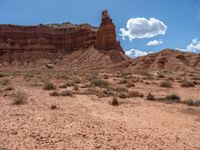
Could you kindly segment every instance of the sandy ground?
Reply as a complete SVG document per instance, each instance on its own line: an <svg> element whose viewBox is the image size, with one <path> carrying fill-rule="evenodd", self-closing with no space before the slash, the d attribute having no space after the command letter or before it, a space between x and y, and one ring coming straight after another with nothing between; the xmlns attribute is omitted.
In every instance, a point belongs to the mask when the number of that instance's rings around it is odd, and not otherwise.
<svg viewBox="0 0 200 150"><path fill-rule="evenodd" d="M97 149L115 149L128 150L132 149L143 150L150 149L154 150L159 149L179 149L196 150L200 149L200 107L188 106L184 104L167 104L159 102L145 100L145 98L137 98L119 99L120 105L115 107L110 104L112 97L104 98L99 98L93 95L73 95L73 97L55 97L49 96L50 91L46 91L39 87L33 87L29 85L29 81L25 82L23 78L19 77L11 77L15 89L23 91L29 96L26 104L22 105L13 105L10 96L6 96L4 91L0 96L0 150L24 150L28 149L43 150L59 150L80 149L84 150ZM134 87L137 91L143 88L143 91L150 90L161 95L170 92L174 89L163 89L159 87L154 89L153 86L143 86L139 84ZM193 95L196 99L199 95L198 91L199 85L195 89L186 89L183 91L177 86L175 93L191 93L196 90ZM50 109L52 104L57 106L57 109ZM184 99L188 97L188 94L183 94Z"/></svg>

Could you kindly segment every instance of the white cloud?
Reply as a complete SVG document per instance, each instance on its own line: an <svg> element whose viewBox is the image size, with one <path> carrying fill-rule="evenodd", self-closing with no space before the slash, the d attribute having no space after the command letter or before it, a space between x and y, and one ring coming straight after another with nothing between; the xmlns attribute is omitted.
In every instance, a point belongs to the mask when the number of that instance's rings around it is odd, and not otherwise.
<svg viewBox="0 0 200 150"><path fill-rule="evenodd" d="M189 52L199 53L200 51L200 40L197 39L199 38L194 38L190 44L185 48L187 49L176 48L177 50Z"/></svg>
<svg viewBox="0 0 200 150"><path fill-rule="evenodd" d="M132 58L135 58L147 55L153 52L147 52L139 50L133 49L130 50L125 52L126 55Z"/></svg>
<svg viewBox="0 0 200 150"><path fill-rule="evenodd" d="M158 35L163 35L165 34L167 30L167 26L161 21L157 19L153 18L150 18L149 20L145 18L132 18L128 20L126 27L128 29L122 28L120 29L122 38L125 39L125 37L128 37L130 41L131 40L138 38L150 38L154 37Z"/></svg>
<svg viewBox="0 0 200 150"><path fill-rule="evenodd" d="M145 45L149 46L153 46L160 45L164 43L162 40L152 40L154 41L150 41Z"/></svg>
<svg viewBox="0 0 200 150"><path fill-rule="evenodd" d="M189 51L194 52L198 52L199 51L200 53L200 40L199 42L198 38L196 38L192 40L192 42L188 45L186 49Z"/></svg>

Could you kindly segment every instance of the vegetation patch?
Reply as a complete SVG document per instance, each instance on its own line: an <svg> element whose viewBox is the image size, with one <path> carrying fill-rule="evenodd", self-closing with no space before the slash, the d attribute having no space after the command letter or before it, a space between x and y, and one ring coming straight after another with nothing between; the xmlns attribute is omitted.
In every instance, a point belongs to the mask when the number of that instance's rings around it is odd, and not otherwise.
<svg viewBox="0 0 200 150"><path fill-rule="evenodd" d="M167 95L165 99L168 101L172 102L176 102L177 103L181 102L181 98L179 96L175 94L170 94L172 95Z"/></svg>
<svg viewBox="0 0 200 150"><path fill-rule="evenodd" d="M172 87L172 83L171 82L167 80L168 81L163 81L160 83L160 87L171 88Z"/></svg>
<svg viewBox="0 0 200 150"><path fill-rule="evenodd" d="M190 99L183 102L189 106L200 106L200 100L194 100Z"/></svg>
<svg viewBox="0 0 200 150"><path fill-rule="evenodd" d="M128 95L129 98L134 97L141 97L142 99L143 95L143 94L137 91L130 91L129 90Z"/></svg>
<svg viewBox="0 0 200 150"><path fill-rule="evenodd" d="M45 84L44 85L43 89L46 90L55 90L56 88L56 87L52 82L48 81L47 81L43 83Z"/></svg>
<svg viewBox="0 0 200 150"><path fill-rule="evenodd" d="M111 105L114 106L118 106L119 104L118 99L115 97L114 96L111 102Z"/></svg>
<svg viewBox="0 0 200 150"><path fill-rule="evenodd" d="M28 98L26 94L26 93L19 91L17 91L17 92L13 94L13 104L16 105L20 105L25 104Z"/></svg>
<svg viewBox="0 0 200 150"><path fill-rule="evenodd" d="M149 93L148 92L147 99L148 100L152 101L156 100L156 99L153 94Z"/></svg>
<svg viewBox="0 0 200 150"><path fill-rule="evenodd" d="M181 87L188 87L186 88L191 87L195 87L195 85L193 81L187 80L188 81L183 81L183 84L182 82Z"/></svg>
<svg viewBox="0 0 200 150"><path fill-rule="evenodd" d="M92 85L105 88L106 87L109 85L108 81L100 79L95 79L91 81L91 85Z"/></svg>

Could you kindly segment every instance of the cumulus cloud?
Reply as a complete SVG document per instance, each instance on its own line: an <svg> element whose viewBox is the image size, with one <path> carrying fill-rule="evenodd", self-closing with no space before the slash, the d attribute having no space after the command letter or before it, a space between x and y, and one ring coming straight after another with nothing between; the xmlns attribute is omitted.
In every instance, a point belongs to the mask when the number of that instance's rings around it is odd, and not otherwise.
<svg viewBox="0 0 200 150"><path fill-rule="evenodd" d="M199 38L194 38L196 39L193 39L191 43L188 45L186 49L189 51L195 52L199 51L200 53L200 40L197 39Z"/></svg>
<svg viewBox="0 0 200 150"><path fill-rule="evenodd" d="M150 46L155 46L160 45L164 43L162 40L152 40L154 41L150 41L145 45Z"/></svg>
<svg viewBox="0 0 200 150"><path fill-rule="evenodd" d="M123 28L120 29L122 38L125 39L125 37L128 37L130 41L131 40L138 38L150 38L154 37L158 35L163 35L165 34L167 30L167 26L161 21L157 19L153 18L150 18L149 20L145 18L132 18L128 20L126 27L126 28L127 29Z"/></svg>
<svg viewBox="0 0 200 150"><path fill-rule="evenodd" d="M147 55L153 52L147 52L139 50L133 49L130 50L125 52L126 55L132 58L135 58Z"/></svg>
<svg viewBox="0 0 200 150"><path fill-rule="evenodd" d="M190 44L185 48L187 49L175 48L178 50L189 52L199 53L200 51L200 40L198 38L194 38Z"/></svg>

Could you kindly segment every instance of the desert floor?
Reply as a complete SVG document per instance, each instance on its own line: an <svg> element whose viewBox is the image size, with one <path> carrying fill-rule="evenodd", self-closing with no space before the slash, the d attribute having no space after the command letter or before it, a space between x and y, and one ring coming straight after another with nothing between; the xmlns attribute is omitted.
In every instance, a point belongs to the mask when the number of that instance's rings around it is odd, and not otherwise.
<svg viewBox="0 0 200 150"><path fill-rule="evenodd" d="M21 150L28 149L47 150L56 149L60 150L79 149L119 149L126 150L135 149L139 150L148 149L179 149L196 150L200 149L200 81L198 72L184 73L174 73L165 71L148 73L140 72L129 73L119 72L112 73L106 72L83 72L56 70L47 70L11 71L1 71L0 76L0 150ZM175 95L180 97L180 101L165 98L170 95ZM192 82L193 86L181 86L185 81ZM115 96L119 104L118 106L113 106L112 102ZM150 92L154 98L147 100ZM25 95L20 97L17 92ZM52 82L54 86L47 86ZM23 100L16 104L16 100Z"/></svg>

